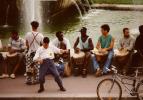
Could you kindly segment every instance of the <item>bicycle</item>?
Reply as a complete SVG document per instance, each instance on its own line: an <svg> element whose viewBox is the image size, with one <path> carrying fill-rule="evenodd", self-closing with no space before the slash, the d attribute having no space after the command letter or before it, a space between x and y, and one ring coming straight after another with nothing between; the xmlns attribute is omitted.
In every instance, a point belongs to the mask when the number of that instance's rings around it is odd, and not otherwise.
<svg viewBox="0 0 143 100"><path fill-rule="evenodd" d="M131 77L133 76L127 76L119 74L115 66L112 65L110 71L113 71L113 74L111 78L108 78L104 79L101 81L100 82L97 87L97 95L99 99L100 100L104 100L106 96L107 98L108 96L109 100L112 100L113 97L115 100L121 100L122 96L122 88L120 84L122 84L125 88L126 92L127 90L128 92L131 96L138 96L136 97L140 100L143 100L143 78L142 81L140 77L138 77L139 71L141 69L143 69L143 67L133 67L136 68L135 75L136 76ZM128 81L132 81L132 83L126 82ZM127 86L131 86L131 90L129 87Z"/></svg>

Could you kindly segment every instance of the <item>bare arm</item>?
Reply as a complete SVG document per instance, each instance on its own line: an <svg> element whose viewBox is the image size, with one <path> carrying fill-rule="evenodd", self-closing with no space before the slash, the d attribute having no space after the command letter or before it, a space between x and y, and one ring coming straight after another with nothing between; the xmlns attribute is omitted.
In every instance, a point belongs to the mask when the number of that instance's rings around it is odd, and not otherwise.
<svg viewBox="0 0 143 100"><path fill-rule="evenodd" d="M96 45L96 48L99 49L101 48L101 45L99 39Z"/></svg>
<svg viewBox="0 0 143 100"><path fill-rule="evenodd" d="M29 44L27 40L26 41L26 47L29 48Z"/></svg>
<svg viewBox="0 0 143 100"><path fill-rule="evenodd" d="M79 42L79 36L76 40L76 42L74 44L74 49L76 49Z"/></svg>

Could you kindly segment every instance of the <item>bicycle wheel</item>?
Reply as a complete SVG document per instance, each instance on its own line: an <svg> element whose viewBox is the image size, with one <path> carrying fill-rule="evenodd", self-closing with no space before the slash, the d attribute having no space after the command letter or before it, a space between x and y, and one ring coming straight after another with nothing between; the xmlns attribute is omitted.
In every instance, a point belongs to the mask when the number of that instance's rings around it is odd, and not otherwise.
<svg viewBox="0 0 143 100"><path fill-rule="evenodd" d="M114 100L112 99L117 100L121 100L122 93L122 89L120 85L116 80L110 79L106 79L102 80L98 85L97 88L97 95L100 100Z"/></svg>
<svg viewBox="0 0 143 100"><path fill-rule="evenodd" d="M138 92L137 96L139 100L143 100L143 81L142 79L141 83L138 84L137 89L137 94Z"/></svg>

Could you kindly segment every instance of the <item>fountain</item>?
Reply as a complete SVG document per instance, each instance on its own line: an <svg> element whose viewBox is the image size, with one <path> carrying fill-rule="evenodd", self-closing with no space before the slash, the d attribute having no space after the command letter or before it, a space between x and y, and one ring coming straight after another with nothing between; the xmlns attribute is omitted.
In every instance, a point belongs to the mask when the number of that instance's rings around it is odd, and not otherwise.
<svg viewBox="0 0 143 100"><path fill-rule="evenodd" d="M29 25L31 21L35 21L34 20L39 22L40 23L40 27L42 22L41 16L42 17L41 11L40 0L23 0L22 5L23 3L23 7L24 9L22 13L24 13L23 17L25 24L24 22L25 30L29 31L27 30L30 30L30 26L29 28L30 25ZM41 26L40 29L41 31Z"/></svg>
<svg viewBox="0 0 143 100"><path fill-rule="evenodd" d="M89 10L91 10L91 6L89 2L89 0L86 0L86 2L89 8Z"/></svg>
<svg viewBox="0 0 143 100"><path fill-rule="evenodd" d="M0 26L1 29L10 29L14 27L9 25L8 24L8 18L9 14L8 16L9 12L10 5L8 5L6 10L5 23L4 25Z"/></svg>
<svg viewBox="0 0 143 100"><path fill-rule="evenodd" d="M11 6L8 5L6 12L6 20L4 25L3 26L4 28L8 27L8 19L9 7Z"/></svg>
<svg viewBox="0 0 143 100"><path fill-rule="evenodd" d="M0 11L1 15L0 16L0 26L1 24L0 28L0 32L3 33L10 33L8 32L14 29L18 28L19 18L18 9L16 4L16 0L1 0L0 8L1 6Z"/></svg>

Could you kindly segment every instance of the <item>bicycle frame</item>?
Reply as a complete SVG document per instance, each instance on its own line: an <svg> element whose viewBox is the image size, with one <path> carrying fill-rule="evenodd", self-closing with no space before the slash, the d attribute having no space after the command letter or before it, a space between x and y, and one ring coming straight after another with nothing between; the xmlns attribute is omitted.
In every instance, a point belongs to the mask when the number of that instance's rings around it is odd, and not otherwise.
<svg viewBox="0 0 143 100"><path fill-rule="evenodd" d="M137 89L137 87L140 82L141 84L141 81L139 77L138 76L138 69L135 76L135 77L128 76L122 75L116 72L118 71L115 69L115 66L113 71L114 71L113 77L112 75L113 83L113 84L111 88L111 90L114 85L115 80L121 83L125 88L125 89L128 93L129 94L133 96L137 95L137 91L136 93ZM126 82L125 84L124 80L127 80L128 81L130 80L134 83L130 84ZM128 86L132 86L131 90L130 88L129 90Z"/></svg>

